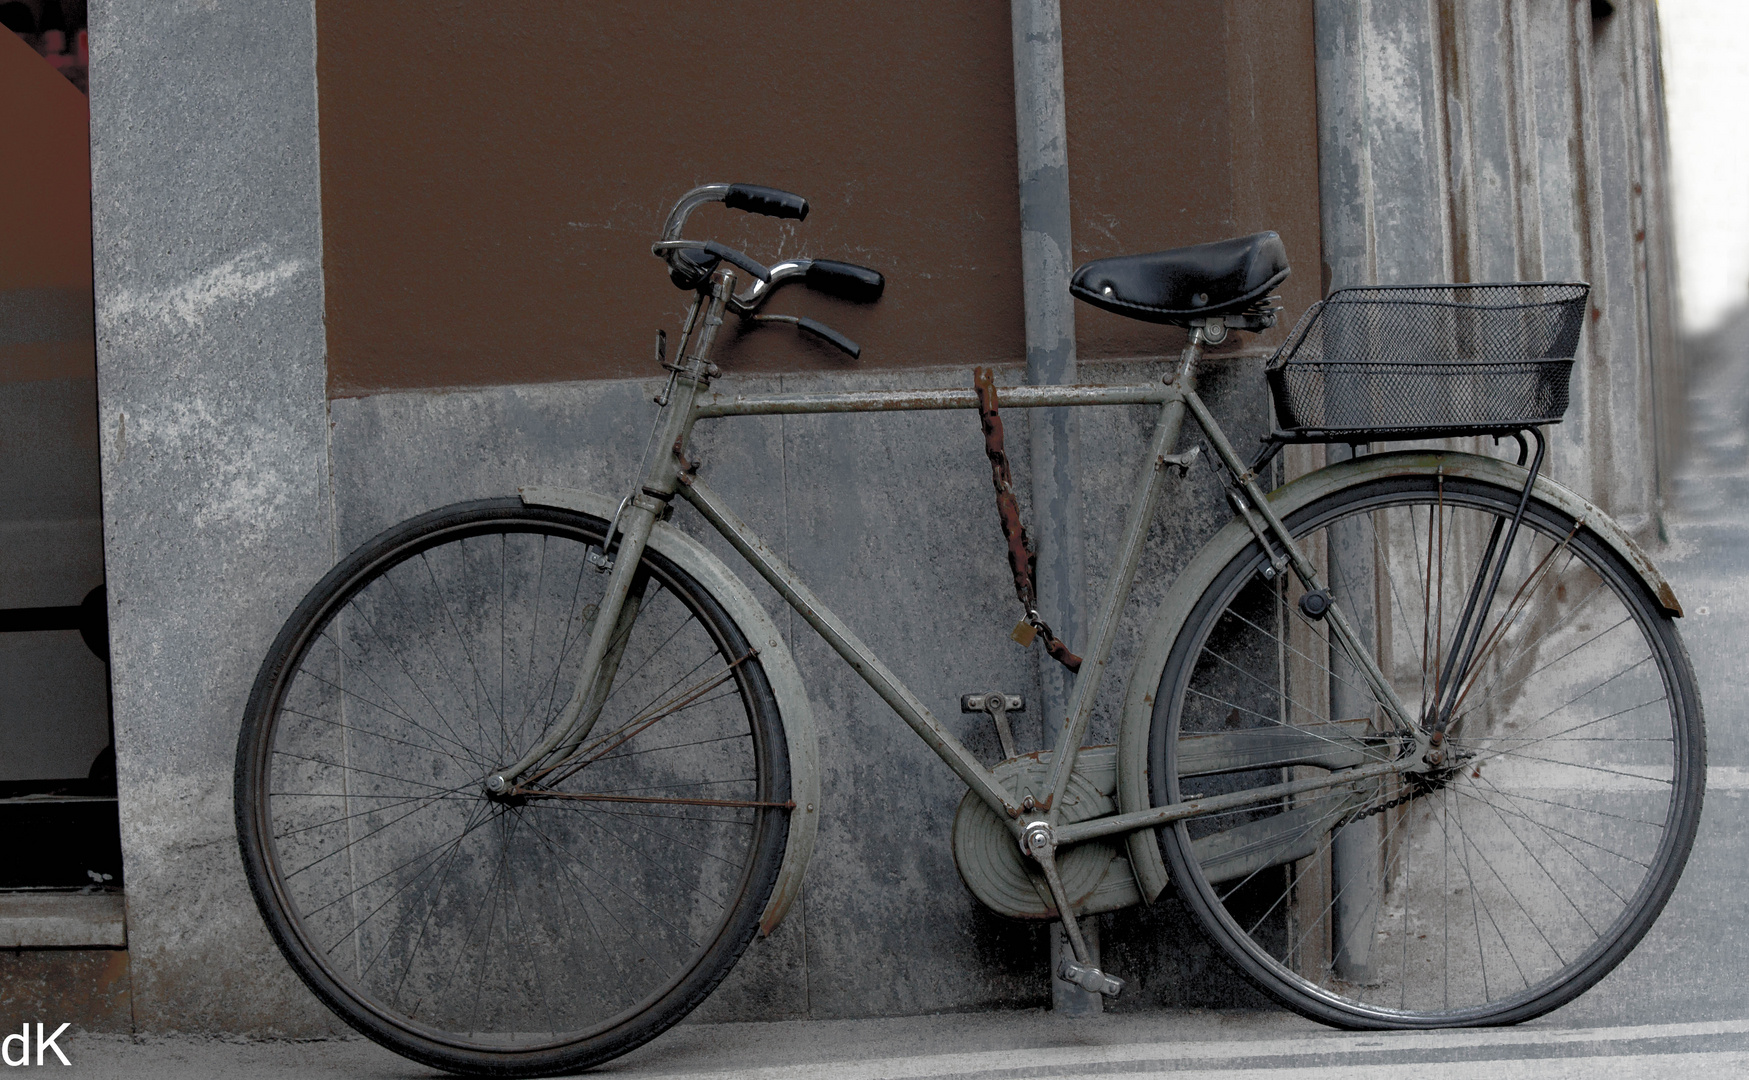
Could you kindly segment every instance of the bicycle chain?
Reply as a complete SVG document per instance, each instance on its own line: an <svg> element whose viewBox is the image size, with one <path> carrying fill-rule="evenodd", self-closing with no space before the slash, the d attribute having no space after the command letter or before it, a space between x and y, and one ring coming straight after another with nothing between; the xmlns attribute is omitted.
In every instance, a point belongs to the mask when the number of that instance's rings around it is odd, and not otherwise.
<svg viewBox="0 0 1749 1080"><path fill-rule="evenodd" d="M1358 812L1344 819L1336 828L1342 828L1400 806L1438 790L1437 786L1426 784L1415 784L1412 780L1410 792L1376 806Z"/></svg>

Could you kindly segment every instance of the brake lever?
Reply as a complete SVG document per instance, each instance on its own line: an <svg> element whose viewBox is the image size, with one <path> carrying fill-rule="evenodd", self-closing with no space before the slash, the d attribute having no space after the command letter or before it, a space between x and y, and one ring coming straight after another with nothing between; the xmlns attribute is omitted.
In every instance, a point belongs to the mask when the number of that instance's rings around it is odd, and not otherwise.
<svg viewBox="0 0 1749 1080"><path fill-rule="evenodd" d="M858 303L871 303L879 299L884 290L884 276L874 269L831 260L802 258L779 262L770 267L770 280L752 282L746 291L734 298L734 309L738 314L747 315L757 309L781 283L799 279L812 289L843 300Z"/></svg>
<svg viewBox="0 0 1749 1080"><path fill-rule="evenodd" d="M743 269L764 283L770 280L772 271L746 254L715 241L700 242L677 239L656 242L652 246L652 253L665 259L670 252L681 250L700 250Z"/></svg>
<svg viewBox="0 0 1749 1080"><path fill-rule="evenodd" d="M753 321L764 323L788 323L796 325L799 329L819 338L855 359L860 357L860 345L824 324L810 318L782 315L753 315Z"/></svg>
<svg viewBox="0 0 1749 1080"><path fill-rule="evenodd" d="M803 277L811 260L802 259L779 262L769 267L770 277L765 280L754 279L745 291L732 298L730 307L739 315L748 316L758 309L781 284Z"/></svg>

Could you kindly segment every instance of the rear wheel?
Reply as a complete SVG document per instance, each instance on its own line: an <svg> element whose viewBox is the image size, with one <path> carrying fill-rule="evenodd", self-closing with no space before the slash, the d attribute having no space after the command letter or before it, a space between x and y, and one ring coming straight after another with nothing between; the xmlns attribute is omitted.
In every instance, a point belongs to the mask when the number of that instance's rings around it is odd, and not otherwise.
<svg viewBox="0 0 1749 1080"><path fill-rule="evenodd" d="M1468 676L1457 681L1444 765L1432 774L1340 785L1244 810L1181 822L1158 833L1171 875L1203 927L1254 983L1300 1013L1336 1025L1372 1028L1497 1024L1524 1021L1565 1003L1605 976L1643 936L1673 891L1694 838L1705 782L1704 732L1694 677L1674 627L1634 570L1594 534L1554 506L1532 501L1505 570ZM1156 805L1345 771L1398 757L1411 747L1322 622L1305 614L1299 582L1266 577L1267 559L1255 543L1221 570L1198 602L1170 654L1157 694L1150 745L1150 791ZM1424 475L1370 480L1324 497L1286 522L1418 723L1430 715L1489 536L1512 515L1519 493L1483 483Z"/></svg>
<svg viewBox="0 0 1749 1080"><path fill-rule="evenodd" d="M495 1075L538 1075L584 1068L636 1047L680 1019L720 982L753 936L780 866L787 831L788 760L776 704L755 652L723 607L677 564L647 550L634 579L635 621L621 620L617 672L599 717L573 764L539 779L533 798L487 799L482 781L542 740L571 697L576 662L596 632L595 607L607 579L584 559L608 523L572 512L495 499L437 510L389 530L340 563L300 604L264 662L249 702L238 750L236 803L241 850L262 915L289 961L320 998L360 1032L409 1057L447 1070Z"/></svg>

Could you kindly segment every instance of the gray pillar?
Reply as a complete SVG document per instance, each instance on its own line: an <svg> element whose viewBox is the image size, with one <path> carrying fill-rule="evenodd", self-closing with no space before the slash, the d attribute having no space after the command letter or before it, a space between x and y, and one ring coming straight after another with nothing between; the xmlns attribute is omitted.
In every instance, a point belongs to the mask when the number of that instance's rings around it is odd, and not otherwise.
<svg viewBox="0 0 1749 1080"><path fill-rule="evenodd" d="M252 682L282 620L334 560L328 485L325 349L314 10L310 1L182 7L143 0L91 3L93 228L105 549L132 1008L137 1030L253 1031L316 1036L334 1031L334 1021L284 964L256 914L237 856L231 790L238 726Z"/></svg>
<svg viewBox="0 0 1749 1080"><path fill-rule="evenodd" d="M1011 0L1022 259L1028 384L1071 384L1076 378L1073 309L1068 284L1072 263L1060 9L1057 0ZM1032 410L1029 426L1031 436L1033 533L1038 553L1039 613L1072 649L1086 646L1079 640L1085 627L1082 516L1076 480L1079 474L1078 422L1073 409ZM1066 717L1071 677L1041 652L1042 744L1051 746ZM1100 1012L1100 998L1053 978L1053 1008L1071 1016ZM1063 935L1054 933L1051 963L1053 974Z"/></svg>
<svg viewBox="0 0 1749 1080"><path fill-rule="evenodd" d="M1324 293L1351 286L1449 280L1449 189L1442 181L1439 28L1428 5L1357 5L1336 0L1316 0L1320 194ZM1331 951L1338 976L1363 985L1373 979L1370 951L1376 927L1384 816L1376 815L1342 829L1332 841ZM1329 586L1365 641L1375 638L1375 561L1363 522L1333 527L1328 569ZM1330 718L1340 721L1369 715L1373 704L1352 668L1331 650ZM1347 446L1333 445L1326 450L1331 464L1351 457Z"/></svg>
<svg viewBox="0 0 1749 1080"><path fill-rule="evenodd" d="M1065 385L1076 380L1073 303L1067 287L1072 261L1059 7L1056 0L1013 0L1012 10L1020 206L1028 384ZM1066 408L1030 412L1034 533L1039 557L1038 584L1041 614L1073 649L1084 620L1081 514L1076 483L1079 463L1077 411ZM1050 746L1065 718L1070 679L1060 665L1044 666L1044 745Z"/></svg>

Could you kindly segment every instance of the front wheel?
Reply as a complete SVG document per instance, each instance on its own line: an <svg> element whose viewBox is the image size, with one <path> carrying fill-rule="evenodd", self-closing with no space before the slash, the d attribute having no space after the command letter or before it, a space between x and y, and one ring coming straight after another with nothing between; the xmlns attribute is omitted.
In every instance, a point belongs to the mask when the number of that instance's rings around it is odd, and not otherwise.
<svg viewBox="0 0 1749 1080"><path fill-rule="evenodd" d="M1450 658L1489 542L1513 516L1518 491L1431 474L1365 480L1313 502L1286 522L1419 726L1450 705L1444 761L1433 772L1341 784L1343 772L1410 753L1414 733L1397 727L1296 582L1268 574L1268 559L1254 542L1207 585L1171 650L1156 696L1149 745L1149 784L1155 805L1320 776L1337 783L1309 794L1163 827L1158 838L1178 891L1208 934L1255 984L1301 1014L1342 1027L1379 1028L1501 1024L1527 1020L1569 1001L1606 975L1644 935L1673 891L1695 836L1705 779L1704 727L1692 671L1671 619L1620 555L1560 509L1532 499L1467 672Z"/></svg>
<svg viewBox="0 0 1749 1080"><path fill-rule="evenodd" d="M262 916L291 965L322 1000L357 1030L408 1057L450 1071L526 1077L585 1068L634 1048L678 1021L720 982L751 939L780 867L787 834L788 758L777 706L755 651L721 605L676 563L647 550L633 579L628 614L609 629L595 619L606 578L585 559L608 523L573 512L494 499L436 510L380 534L330 572L299 605L265 659L249 701L238 749L235 801L241 851ZM577 664L592 634L614 632L615 675L597 719L572 763L526 785L541 790L527 797L487 798L482 781L540 742L572 696Z"/></svg>

